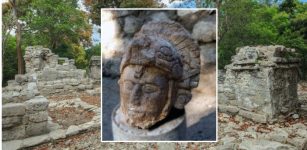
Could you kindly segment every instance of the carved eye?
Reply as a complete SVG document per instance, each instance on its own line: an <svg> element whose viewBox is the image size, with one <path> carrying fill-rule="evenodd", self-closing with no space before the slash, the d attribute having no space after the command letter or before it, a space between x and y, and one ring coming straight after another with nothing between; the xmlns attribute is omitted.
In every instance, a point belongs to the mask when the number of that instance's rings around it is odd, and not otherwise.
<svg viewBox="0 0 307 150"><path fill-rule="evenodd" d="M133 82L129 81L124 81L124 89L128 90L132 90L133 88L133 84L134 86Z"/></svg>
<svg viewBox="0 0 307 150"><path fill-rule="evenodd" d="M160 50L163 54L167 56L171 56L172 55L172 51L169 47L163 46L160 48Z"/></svg>
<svg viewBox="0 0 307 150"><path fill-rule="evenodd" d="M152 93L158 91L158 87L154 85L150 84L145 84L144 86L143 84L142 90L143 92L148 93Z"/></svg>

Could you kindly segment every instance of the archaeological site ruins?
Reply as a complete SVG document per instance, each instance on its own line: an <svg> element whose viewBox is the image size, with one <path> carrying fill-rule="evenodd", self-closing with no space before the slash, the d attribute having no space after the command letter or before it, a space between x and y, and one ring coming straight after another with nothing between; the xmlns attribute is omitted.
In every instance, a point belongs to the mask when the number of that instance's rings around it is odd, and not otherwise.
<svg viewBox="0 0 307 150"><path fill-rule="evenodd" d="M277 119L279 115L283 114L285 115L296 111L298 102L297 90L297 86L299 78L299 59L294 49L286 48L282 46L270 46L248 47L249 46L237 49L237 54L232 57L232 63L226 67L226 72L224 84L219 90L219 109L224 112L237 113L243 116L262 123L271 122Z"/></svg>
<svg viewBox="0 0 307 150"><path fill-rule="evenodd" d="M253 149L269 149L276 150L283 149L304 150L307 146L307 127L304 120L306 116L306 98L305 83L300 83L300 68L301 57L297 54L295 49L289 48L279 45L273 45L271 46L248 46L237 48L236 53L232 58L232 63L225 67L226 71L219 70L218 90L219 128L219 135L221 138L214 148L221 149L242 149L246 150Z"/></svg>
<svg viewBox="0 0 307 150"><path fill-rule="evenodd" d="M74 60L66 58L62 58L54 54L50 49L44 48L41 46L31 46L26 48L24 57L26 69L26 74L21 75L19 74L15 76L15 80L8 81L8 86L4 87L2 93L2 121L3 145L9 149L17 149L36 145L41 143L67 137L65 136L73 135L83 130L87 130L91 128L100 126L100 111L99 107L89 104L78 99L68 101L65 103L62 101L55 102L48 99L62 94L67 94L76 95L73 93L83 92L87 92L91 94L100 93L100 84L96 85L94 83L100 80L100 57L93 57L90 67L90 72L88 73L84 70L75 68ZM74 125L64 128L53 119L51 118L49 113L60 108L66 108L68 107L81 108L84 110L89 110L95 114L97 114L88 121L82 124Z"/></svg>

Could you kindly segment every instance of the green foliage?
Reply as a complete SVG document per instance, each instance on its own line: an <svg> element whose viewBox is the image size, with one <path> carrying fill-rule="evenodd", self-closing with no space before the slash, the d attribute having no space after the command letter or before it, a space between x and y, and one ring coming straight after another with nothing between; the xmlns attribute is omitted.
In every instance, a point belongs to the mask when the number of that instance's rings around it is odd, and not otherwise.
<svg viewBox="0 0 307 150"><path fill-rule="evenodd" d="M28 7L28 11L22 18L25 22L30 23L25 27L29 30L25 30L24 34L27 34L27 36L32 36L34 40L32 42L40 43L52 49L55 49L64 42L76 44L81 42L85 45L89 45L91 33L90 34L91 28L88 23L88 19L85 13L77 9L77 0L40 0L38 1L32 1Z"/></svg>
<svg viewBox="0 0 307 150"><path fill-rule="evenodd" d="M297 0L284 0L280 5L279 7L280 11L284 11L292 15L294 14L295 10L297 7L298 4L299 6L299 1Z"/></svg>
<svg viewBox="0 0 307 150"><path fill-rule="evenodd" d="M92 29L89 23L89 18L88 14L78 9L78 0L15 0L18 4L18 18L22 23L22 34L21 38L23 51L28 46L37 45L41 45L50 49L61 57L67 57L75 60L77 68L86 68L88 61L86 56L85 47L91 47L91 39ZM12 17L12 5L9 3L3 3L4 9L2 10L3 18L3 37L2 41L3 45L3 63L5 66L3 69L3 81L14 78L15 73L16 75L17 64L16 46L12 45L15 40L15 37L8 33L14 29L14 23Z"/></svg>
<svg viewBox="0 0 307 150"><path fill-rule="evenodd" d="M226 0L221 6L219 20L219 48L218 52L219 58L219 69L230 63L231 56L235 54L235 48L248 45L283 45L287 47L295 48L303 57L306 57L307 51L307 3L303 4L296 0L285 0L281 3L277 3L277 1L262 1L244 0L232 1ZM307 72L307 58L303 58L302 67L303 73Z"/></svg>
<svg viewBox="0 0 307 150"><path fill-rule="evenodd" d="M156 2L153 0L125 0L121 3L120 7L121 5L121 8L152 8L156 7Z"/></svg>
<svg viewBox="0 0 307 150"><path fill-rule="evenodd" d="M77 68L85 68L87 64L85 59L85 52L83 46L90 46L91 36L91 27L88 22L88 16L82 11L77 8L77 0L42 0L38 1L32 1L28 7L27 7L29 11L23 16L22 15L22 20L28 23L26 30L22 33L25 40L23 44L30 45L42 45L51 49L57 54L61 57L67 57L75 60Z"/></svg>
<svg viewBox="0 0 307 150"><path fill-rule="evenodd" d="M100 25L101 8L116 8L120 7L120 3L121 4L123 0L83 0L83 3L89 13L89 17L91 18L93 24Z"/></svg>
<svg viewBox="0 0 307 150"><path fill-rule="evenodd" d="M7 81L10 80L14 79L15 74L17 74L17 59L16 54L17 56L16 47L16 38L12 36L8 36L6 44L6 46L5 50L3 50L2 60L3 70L3 81L2 79L3 86L7 85Z"/></svg>
<svg viewBox="0 0 307 150"><path fill-rule="evenodd" d="M88 61L86 59L86 55L85 51L83 47L76 44L74 45L72 45L72 49L75 62L75 63L77 67L77 68L81 68L85 69L88 65Z"/></svg>
<svg viewBox="0 0 307 150"><path fill-rule="evenodd" d="M92 56L101 56L101 45L99 44L96 45L86 50L86 56L87 60L90 60Z"/></svg>

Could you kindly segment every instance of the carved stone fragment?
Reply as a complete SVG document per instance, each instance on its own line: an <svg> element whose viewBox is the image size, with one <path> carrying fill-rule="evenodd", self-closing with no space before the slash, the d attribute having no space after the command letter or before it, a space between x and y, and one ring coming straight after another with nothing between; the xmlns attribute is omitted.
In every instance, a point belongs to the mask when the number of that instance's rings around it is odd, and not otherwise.
<svg viewBox="0 0 307 150"><path fill-rule="evenodd" d="M180 24L169 21L161 22L153 21L144 25L141 29L135 36L125 52L121 63L120 70L121 75L119 80L120 90L120 111L122 121L131 126L145 129L149 128L167 117L172 108L180 109L184 109L184 105L190 101L191 97L191 89L197 87L199 78L200 68L200 50L198 46L193 40L190 35Z"/></svg>

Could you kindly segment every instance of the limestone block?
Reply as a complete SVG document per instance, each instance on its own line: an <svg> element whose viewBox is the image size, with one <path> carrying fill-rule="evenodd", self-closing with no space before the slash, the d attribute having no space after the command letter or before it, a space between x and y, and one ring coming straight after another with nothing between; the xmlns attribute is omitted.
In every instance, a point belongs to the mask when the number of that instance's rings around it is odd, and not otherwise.
<svg viewBox="0 0 307 150"><path fill-rule="evenodd" d="M21 74L17 74L16 76L15 74L15 80L17 83L21 83L29 81L28 80L27 76Z"/></svg>
<svg viewBox="0 0 307 150"><path fill-rule="evenodd" d="M66 137L66 133L65 135L66 131L62 129L58 129L58 130L53 131L49 133L49 134L51 138L51 139L56 140L61 138L65 138Z"/></svg>
<svg viewBox="0 0 307 150"><path fill-rule="evenodd" d="M37 74L35 73L31 74L27 74L28 80L28 82L36 82L37 80Z"/></svg>
<svg viewBox="0 0 307 150"><path fill-rule="evenodd" d="M81 69L76 69L74 73L72 72L73 73L72 76L78 79L82 79L86 77L86 71Z"/></svg>
<svg viewBox="0 0 307 150"><path fill-rule="evenodd" d="M9 87L10 86L18 86L20 84L18 83L14 80L9 80L7 82Z"/></svg>
<svg viewBox="0 0 307 150"><path fill-rule="evenodd" d="M200 21L194 25L192 33L192 37L197 40L202 42L209 43L207 42L212 42L216 40L216 24L214 22L210 22Z"/></svg>
<svg viewBox="0 0 307 150"><path fill-rule="evenodd" d="M73 125L69 126L69 127L66 132L66 136L74 135L80 132L81 128L80 130L80 127Z"/></svg>
<svg viewBox="0 0 307 150"><path fill-rule="evenodd" d="M29 121L37 123L37 122L41 122L49 120L48 119L48 112L46 111L38 111L40 112L33 113L28 115L29 119L28 117Z"/></svg>
<svg viewBox="0 0 307 150"><path fill-rule="evenodd" d="M32 90L34 91L26 90L25 90L20 93L26 97L26 99L31 99L35 97L35 94L36 96L38 92L39 94L38 90Z"/></svg>
<svg viewBox="0 0 307 150"><path fill-rule="evenodd" d="M170 19L168 15L168 13L164 12L158 12L154 13L148 17L153 21L170 21Z"/></svg>
<svg viewBox="0 0 307 150"><path fill-rule="evenodd" d="M10 141L3 141L2 144L2 149L12 150L16 150L21 148L22 146L22 142L24 141L20 140L12 140Z"/></svg>
<svg viewBox="0 0 307 150"><path fill-rule="evenodd" d="M64 87L64 85L62 84L56 84L52 87L54 87L54 89L63 89Z"/></svg>
<svg viewBox="0 0 307 150"><path fill-rule="evenodd" d="M177 13L179 17L179 21L187 30L192 31L192 30L194 26L198 21L202 20L207 17L208 17L209 13L209 11L197 10L178 10ZM209 22L215 22L215 20L211 21ZM207 22L209 21L204 21Z"/></svg>
<svg viewBox="0 0 307 150"><path fill-rule="evenodd" d="M258 149L265 150L277 150L282 149L295 150L298 149L290 145L283 144L278 142L265 140L258 140L254 139L250 140L245 139L240 145L239 143L239 149L244 150L260 150Z"/></svg>
<svg viewBox="0 0 307 150"><path fill-rule="evenodd" d="M2 131L2 140L6 141L9 140L20 139L25 137L25 126L23 125L19 125L21 126L18 126L10 128L3 130Z"/></svg>
<svg viewBox="0 0 307 150"><path fill-rule="evenodd" d="M47 69L46 67L45 71L44 69L41 75L41 79L45 81L50 81L58 79L57 78L57 70L49 68Z"/></svg>
<svg viewBox="0 0 307 150"><path fill-rule="evenodd" d="M12 116L10 117L6 117L2 118L2 128L7 128L19 125L22 123L22 117L20 116Z"/></svg>
<svg viewBox="0 0 307 150"><path fill-rule="evenodd" d="M218 108L220 112L228 113L233 114L237 114L239 112L239 108L234 106L231 106L227 105L229 106L225 105L219 105Z"/></svg>
<svg viewBox="0 0 307 150"><path fill-rule="evenodd" d="M83 85L78 85L78 87L76 87L80 90L85 90L85 87L87 86Z"/></svg>
<svg viewBox="0 0 307 150"><path fill-rule="evenodd" d="M275 130L269 134L269 138L272 140L283 143L286 142L287 139L289 135L285 130L278 128L277 129L273 129Z"/></svg>
<svg viewBox="0 0 307 150"><path fill-rule="evenodd" d="M287 143L289 143L301 150L303 150L307 149L307 138L295 137L291 138L289 138L287 139Z"/></svg>
<svg viewBox="0 0 307 150"><path fill-rule="evenodd" d="M193 14L199 10L177 10L177 15L180 17L182 17Z"/></svg>
<svg viewBox="0 0 307 150"><path fill-rule="evenodd" d="M93 89L93 84L89 84L84 86L86 87L84 88L89 89Z"/></svg>
<svg viewBox="0 0 307 150"><path fill-rule="evenodd" d="M41 144L42 143L47 142L51 139L50 138L48 134L44 135L36 136L28 138L27 138L23 140L23 147L29 147Z"/></svg>
<svg viewBox="0 0 307 150"><path fill-rule="evenodd" d="M74 88L70 85L64 85L64 90L69 90Z"/></svg>
<svg viewBox="0 0 307 150"><path fill-rule="evenodd" d="M239 112L239 116L240 115L244 117L248 118L254 121L262 123L266 123L268 121L267 119L267 115L263 114L259 114L251 112L250 111L240 110Z"/></svg>
<svg viewBox="0 0 307 150"><path fill-rule="evenodd" d="M201 69L203 70L207 69L204 67L209 64L215 64L216 62L216 43L211 43L203 45L200 46L201 52L200 51L201 55L200 54L201 61Z"/></svg>
<svg viewBox="0 0 307 150"><path fill-rule="evenodd" d="M29 91L37 90L37 84L34 82L30 82L29 84L28 82L27 89Z"/></svg>
<svg viewBox="0 0 307 150"><path fill-rule="evenodd" d="M80 80L75 79L71 79L70 81L70 85L75 86L79 85L80 84Z"/></svg>
<svg viewBox="0 0 307 150"><path fill-rule="evenodd" d="M43 121L45 122L33 123L29 122L26 126L25 131L26 131L26 135L29 136L39 135L45 133L49 132L48 131L47 125L47 121Z"/></svg>
<svg viewBox="0 0 307 150"><path fill-rule="evenodd" d="M3 117L10 116L16 116L23 115L25 114L26 106L24 104L20 103L9 103L2 106L2 115Z"/></svg>
<svg viewBox="0 0 307 150"><path fill-rule="evenodd" d="M125 18L124 32L129 33L127 34L132 34L139 30L141 26L141 22L142 23L140 19L134 16L129 16Z"/></svg>
<svg viewBox="0 0 307 150"><path fill-rule="evenodd" d="M3 92L2 95L2 104L10 103L11 102L15 102L16 104L16 102L12 100L12 98L7 92Z"/></svg>
<svg viewBox="0 0 307 150"><path fill-rule="evenodd" d="M45 97L41 96L36 96L36 97L32 99L25 102L26 107L27 111L33 112L34 111L42 111L47 109L48 107L49 102Z"/></svg>

